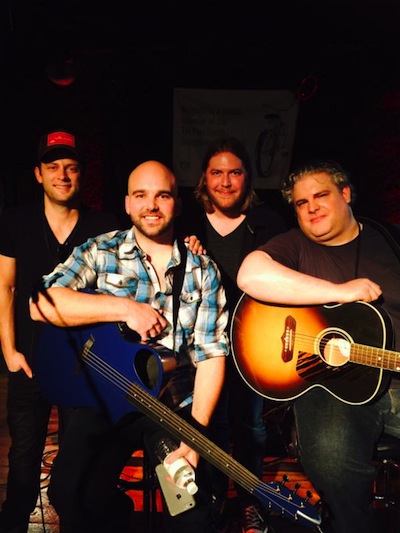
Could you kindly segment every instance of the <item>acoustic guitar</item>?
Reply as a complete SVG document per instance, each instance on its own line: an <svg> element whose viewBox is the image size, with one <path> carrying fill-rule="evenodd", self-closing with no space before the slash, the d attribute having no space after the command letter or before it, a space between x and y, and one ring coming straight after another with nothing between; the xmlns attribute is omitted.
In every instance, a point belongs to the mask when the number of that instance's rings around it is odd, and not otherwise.
<svg viewBox="0 0 400 533"><path fill-rule="evenodd" d="M243 293L234 311L231 326L232 353L237 369L246 383L259 394L271 400L293 400L314 387L321 387L343 402L356 405L367 403L380 391L385 370L400 372L400 353L387 349L393 343L393 331L390 317L385 310L376 305L363 302L314 306L301 306L291 307L260 302Z"/></svg>

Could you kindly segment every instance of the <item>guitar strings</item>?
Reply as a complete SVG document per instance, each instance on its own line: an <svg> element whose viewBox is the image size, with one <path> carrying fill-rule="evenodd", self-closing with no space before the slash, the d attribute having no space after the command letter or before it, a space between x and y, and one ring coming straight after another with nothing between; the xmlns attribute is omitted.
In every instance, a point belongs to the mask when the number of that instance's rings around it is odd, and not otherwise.
<svg viewBox="0 0 400 533"><path fill-rule="evenodd" d="M266 497L270 506L274 504L280 512L288 513L294 521L305 520L308 525L309 521L319 523L318 513L312 505L307 503L307 499L302 499L281 483L275 483L275 488L261 481L232 457L221 449L166 406L146 392L138 385L130 381L105 361L90 350L84 350L83 361L96 371L103 377L115 385L127 397L128 401L143 411L152 419L161 424L166 423L170 432L180 439L182 434L186 435L186 439L194 449L199 452L206 452L208 460L227 475L242 485L250 493ZM313 512L313 517L306 516L308 505ZM288 497L283 494L285 488L288 492ZM291 511L287 506L294 507Z"/></svg>
<svg viewBox="0 0 400 533"><path fill-rule="evenodd" d="M368 366L395 371L400 371L400 353L383 348L359 344L349 340L343 335L338 334L335 336L331 334L331 336L324 338L296 332L295 336L296 346L296 353L304 352L320 356L325 360L329 360L328 354L323 355L326 349L339 351L343 357L352 362L362 364ZM349 354L343 354L343 350L334 341L344 340L349 348Z"/></svg>

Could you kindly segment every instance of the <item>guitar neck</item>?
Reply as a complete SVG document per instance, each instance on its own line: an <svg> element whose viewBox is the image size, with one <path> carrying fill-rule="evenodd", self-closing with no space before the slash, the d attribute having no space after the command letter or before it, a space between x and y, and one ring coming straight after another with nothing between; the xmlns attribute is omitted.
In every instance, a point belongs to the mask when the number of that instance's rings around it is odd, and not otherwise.
<svg viewBox="0 0 400 533"><path fill-rule="evenodd" d="M227 453L218 447L200 432L161 402L144 391L139 385L132 383L129 388L127 400L153 420L164 427L179 440L183 440L208 461L249 492L253 494L261 482L254 474L249 471Z"/></svg>
<svg viewBox="0 0 400 533"><path fill-rule="evenodd" d="M400 372L400 353L393 351L380 348L363 345L354 343L350 345L350 361L354 363L396 372Z"/></svg>
<svg viewBox="0 0 400 533"><path fill-rule="evenodd" d="M141 411L167 430L178 439L184 441L204 458L257 498L267 509L277 511L283 516L288 516L294 521L313 528L321 523L321 517L317 509L297 496L294 491L290 491L283 485L279 483L271 484L264 483L227 453L222 450L188 423L158 400L147 393L138 384L132 383L127 394L127 400Z"/></svg>

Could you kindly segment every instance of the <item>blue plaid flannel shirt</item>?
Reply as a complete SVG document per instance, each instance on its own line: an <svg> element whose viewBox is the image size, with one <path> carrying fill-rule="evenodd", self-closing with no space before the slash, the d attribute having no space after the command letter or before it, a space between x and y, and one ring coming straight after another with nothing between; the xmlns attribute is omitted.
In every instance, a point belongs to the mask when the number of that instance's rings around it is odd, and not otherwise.
<svg viewBox="0 0 400 533"><path fill-rule="evenodd" d="M75 248L70 256L63 264L59 264L49 275L43 277L44 288L55 287L68 287L75 290L90 289L103 293L132 298L139 302L150 303L155 309L161 309L168 323L167 329L155 340L178 354L178 370L167 385L169 406L175 408L190 402L192 398L195 368L197 364L209 358L228 355L229 349L229 341L226 332L228 317L225 292L221 282L220 273L215 263L207 255L195 256L188 250L184 280L181 292L177 328L173 336L173 319L172 268L180 263L180 254L176 240L174 244L172 257L165 274L166 291L161 293L158 280L145 254L137 245L134 235L134 228L122 231L113 231L98 236Z"/></svg>

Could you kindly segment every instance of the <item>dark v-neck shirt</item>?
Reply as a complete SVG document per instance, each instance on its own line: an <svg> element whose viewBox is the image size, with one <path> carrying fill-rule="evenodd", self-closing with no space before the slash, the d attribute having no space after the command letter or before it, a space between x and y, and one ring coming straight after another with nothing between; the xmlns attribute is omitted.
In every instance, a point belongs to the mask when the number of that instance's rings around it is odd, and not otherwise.
<svg viewBox="0 0 400 533"><path fill-rule="evenodd" d="M232 308L234 304L238 300L240 292L237 286L236 281L237 273L242 259L238 251L242 249L242 244L244 239L246 227L246 219L243 220L240 225L224 237L216 231L207 219L206 227L207 237L207 254L210 250L210 255L217 263L221 274L222 280L226 293L229 307Z"/></svg>
<svg viewBox="0 0 400 533"><path fill-rule="evenodd" d="M16 295L16 323L17 349L23 353L30 362L32 347L34 322L30 319L29 308L29 301L33 288L40 283L42 276L51 272L60 260L64 260L73 247L81 244L89 238L118 228L119 224L116 217L111 213L89 209L80 211L80 216L78 222L65 243L59 243L50 228L44 213L43 203L13 207L0 216L0 254L9 257L15 258L17 264Z"/></svg>

